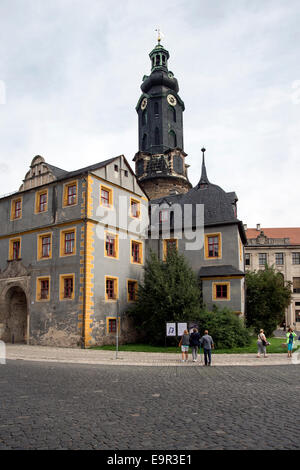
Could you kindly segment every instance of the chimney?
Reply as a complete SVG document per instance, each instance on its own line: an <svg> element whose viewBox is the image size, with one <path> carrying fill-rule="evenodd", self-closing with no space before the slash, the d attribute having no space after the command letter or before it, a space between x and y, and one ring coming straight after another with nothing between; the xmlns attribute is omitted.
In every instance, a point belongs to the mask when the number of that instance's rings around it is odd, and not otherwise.
<svg viewBox="0 0 300 470"><path fill-rule="evenodd" d="M260 224L257 224L256 226L256 230L259 231L261 227L260 228Z"/></svg>
<svg viewBox="0 0 300 470"><path fill-rule="evenodd" d="M247 224L244 224L244 230L247 231Z"/></svg>

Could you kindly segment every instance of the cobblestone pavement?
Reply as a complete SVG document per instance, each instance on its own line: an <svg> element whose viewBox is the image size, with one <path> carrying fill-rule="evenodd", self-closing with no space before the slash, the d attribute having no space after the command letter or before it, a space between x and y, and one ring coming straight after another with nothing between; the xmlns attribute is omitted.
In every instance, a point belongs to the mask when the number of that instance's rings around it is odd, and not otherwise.
<svg viewBox="0 0 300 470"><path fill-rule="evenodd" d="M8 360L6 365L0 365L0 449L139 449L171 450L216 449L300 449L299 417L300 369L299 365L248 367L180 367L176 366L162 367L118 366Z"/></svg>
<svg viewBox="0 0 300 470"><path fill-rule="evenodd" d="M189 363L181 363L181 355L178 348L178 354L166 353L119 352L117 360L115 351L63 348L59 348L39 346L31 346L19 344L15 345L8 344L6 348L7 359L21 359L33 361L45 361L66 363L116 365L166 366L198 367L200 361L203 360L203 355L199 356L198 364L192 362L191 354L189 354ZM230 365L253 366L278 365L287 365L298 362L300 365L300 350L294 354L292 359L287 358L287 353L281 354L271 354L266 358L257 358L255 354L213 354L212 364L215 366L226 366Z"/></svg>

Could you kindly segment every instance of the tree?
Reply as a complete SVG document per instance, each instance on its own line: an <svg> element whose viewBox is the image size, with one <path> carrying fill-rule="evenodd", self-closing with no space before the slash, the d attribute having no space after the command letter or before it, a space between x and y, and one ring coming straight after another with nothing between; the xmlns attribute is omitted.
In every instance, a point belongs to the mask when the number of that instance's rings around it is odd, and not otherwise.
<svg viewBox="0 0 300 470"><path fill-rule="evenodd" d="M202 306L200 287L196 276L183 256L172 250L168 255L166 261L159 260L156 255L152 253L146 262L143 282L139 285L137 302L131 313L136 327L145 335L143 341L152 344L165 344L165 326L167 321L183 322L196 321L199 325L199 331L202 335L205 329L209 329L209 332L212 336L217 347L222 348L238 347L248 345L250 341L250 335L243 322L231 310L214 308L211 313Z"/></svg>
<svg viewBox="0 0 300 470"><path fill-rule="evenodd" d="M274 268L266 265L264 270L256 271L246 273L246 325L253 328L257 333L262 327L267 335L271 335L276 328L284 319L286 308L290 305L292 296L291 291L291 282L284 283L281 273L277 273Z"/></svg>
<svg viewBox="0 0 300 470"><path fill-rule="evenodd" d="M250 331L245 327L244 320L226 307L221 309L215 306L214 306L212 311L208 311L203 308L195 318L199 325L199 331L201 335L204 334L204 330L207 329L212 337L213 337L214 343L217 349L229 349L235 347L241 347L248 346L251 342L251 338Z"/></svg>
<svg viewBox="0 0 300 470"><path fill-rule="evenodd" d="M144 281L139 284L137 302L131 313L137 328L145 334L145 340L150 343L155 344L164 344L165 338L165 323L168 321L189 321L194 320L199 310L200 302L200 291L197 279L194 273L187 263L183 255L178 254L176 250L170 250L165 261L159 260L155 254L151 253L145 264Z"/></svg>

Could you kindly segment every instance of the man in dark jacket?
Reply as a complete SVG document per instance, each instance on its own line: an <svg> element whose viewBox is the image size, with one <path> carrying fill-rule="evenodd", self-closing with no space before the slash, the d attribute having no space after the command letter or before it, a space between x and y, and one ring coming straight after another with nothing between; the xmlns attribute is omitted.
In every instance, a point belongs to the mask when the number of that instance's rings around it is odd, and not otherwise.
<svg viewBox="0 0 300 470"><path fill-rule="evenodd" d="M190 345L192 348L192 352L193 362L196 362L197 360L197 356L198 350L200 343L200 334L199 334L197 329L193 327L193 331L190 336Z"/></svg>
<svg viewBox="0 0 300 470"><path fill-rule="evenodd" d="M204 334L200 340L200 344L203 345L204 352L205 366L210 366L211 364L211 349L214 348L214 345L212 337L209 335L208 334L208 330L205 330Z"/></svg>

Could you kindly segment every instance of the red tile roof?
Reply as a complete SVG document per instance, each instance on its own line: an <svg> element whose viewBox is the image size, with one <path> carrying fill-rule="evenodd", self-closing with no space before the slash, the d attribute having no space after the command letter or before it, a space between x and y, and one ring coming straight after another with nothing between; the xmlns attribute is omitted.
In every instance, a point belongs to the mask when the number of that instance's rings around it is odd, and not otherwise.
<svg viewBox="0 0 300 470"><path fill-rule="evenodd" d="M261 228L257 231L256 228L247 228L246 233L247 239L254 239L259 235L262 230L268 238L277 238L275 239L284 238L289 238L292 245L300 244L300 228L296 227L298 228Z"/></svg>

